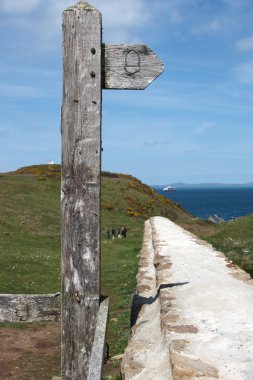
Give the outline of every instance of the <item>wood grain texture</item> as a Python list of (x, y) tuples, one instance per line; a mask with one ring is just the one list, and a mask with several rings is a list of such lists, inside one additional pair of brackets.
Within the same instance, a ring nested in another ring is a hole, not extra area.
[(41, 322), (54, 321), (58, 320), (60, 316), (61, 305), (61, 301), (60, 293), (54, 294), (44, 294), (37, 295), (15, 294), (0, 294), (0, 322)]
[(103, 89), (144, 89), (156, 79), (164, 70), (164, 65), (162, 62), (150, 48), (145, 45), (138, 44), (134, 45), (104, 45), (103, 50)]
[[(102, 376), (102, 372), (104, 360), (105, 351), (106, 337), (106, 333), (108, 321), (109, 311), (109, 298), (105, 298), (100, 304), (98, 313), (94, 339), (93, 344), (90, 360), (89, 367), (89, 371), (88, 375), (87, 380), (101, 380)], [(51, 380), (62, 380), (62, 378), (54, 376)]]
[(101, 141), (101, 14), (87, 3), (81, 2), (63, 12), (63, 86), (62, 119), (61, 125), (62, 131), (62, 380), (81, 380), (87, 378), (89, 360), (92, 347), (100, 296), (100, 201)]
[(97, 321), (94, 339), (91, 356), (89, 366), (88, 380), (100, 380), (102, 377), (102, 369), (104, 361), (105, 351), (106, 337), (106, 333), (108, 320), (109, 298), (105, 298), (100, 304)]

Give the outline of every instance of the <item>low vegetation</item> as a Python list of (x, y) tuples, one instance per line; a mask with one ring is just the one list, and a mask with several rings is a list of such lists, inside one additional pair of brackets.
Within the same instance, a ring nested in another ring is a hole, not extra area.
[[(122, 353), (128, 339), (131, 301), (135, 288), (138, 254), (142, 244), (144, 221), (152, 216), (161, 215), (168, 218), (210, 242), (234, 261), (252, 274), (253, 268), (253, 239), (251, 229), (253, 217), (241, 218), (232, 222), (215, 225), (195, 218), (176, 204), (162, 196), (132, 176), (105, 172), (102, 176), (102, 200), (101, 204), (102, 214), (101, 243), (102, 250), (101, 257), (101, 274), (102, 294), (110, 296), (110, 312), (108, 338), (110, 357)], [(0, 222), (0, 293), (48, 293), (60, 291), (60, 167), (56, 165), (38, 165), (20, 169), (15, 172), (0, 175), (0, 211), (2, 216)], [(108, 228), (117, 230), (123, 226), (128, 228), (127, 239), (108, 239), (106, 232)], [(107, 365), (105, 374), (119, 374), (119, 361), (112, 365)], [(34, 377), (26, 374), (27, 380)]]
[(222, 252), (231, 260), (240, 267), (250, 274), (253, 279), (253, 214), (248, 216), (239, 218), (225, 223), (221, 223), (217, 225), (216, 232), (210, 236), (205, 238), (217, 249)]

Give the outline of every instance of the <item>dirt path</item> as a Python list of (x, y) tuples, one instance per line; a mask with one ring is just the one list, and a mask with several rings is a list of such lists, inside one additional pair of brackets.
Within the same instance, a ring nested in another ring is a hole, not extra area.
[(60, 374), (60, 324), (51, 322), (46, 324), (24, 324), (17, 328), (9, 327), (0, 327), (0, 380), (33, 380), (52, 379), (52, 376)]

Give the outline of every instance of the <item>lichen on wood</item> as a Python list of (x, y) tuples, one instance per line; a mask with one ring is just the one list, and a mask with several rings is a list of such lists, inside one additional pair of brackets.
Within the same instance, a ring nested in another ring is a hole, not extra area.
[(72, 6), (71, 6), (64, 11), (73, 11), (78, 9), (82, 9), (89, 12), (94, 11), (98, 11), (95, 8), (88, 3), (83, 1), (79, 1), (79, 2)]
[(63, 13), (63, 91), (61, 128), (62, 132), (62, 196), (61, 200), (62, 220), (62, 365), (62, 380), (82, 380), (87, 378), (89, 358), (91, 353), (100, 298), (100, 183), (101, 161), (101, 34), (101, 13), (87, 3), (80, 2)]

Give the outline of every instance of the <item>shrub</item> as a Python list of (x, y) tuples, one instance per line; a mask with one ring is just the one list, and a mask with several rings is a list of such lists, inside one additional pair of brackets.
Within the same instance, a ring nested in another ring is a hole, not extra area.
[(102, 209), (111, 210), (115, 209), (114, 208), (113, 205), (112, 205), (109, 203), (102, 203), (101, 206)]

